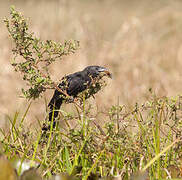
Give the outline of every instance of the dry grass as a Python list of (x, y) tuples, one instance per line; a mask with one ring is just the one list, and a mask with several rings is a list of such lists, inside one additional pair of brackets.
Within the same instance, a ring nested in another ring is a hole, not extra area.
[[(64, 0), (54, 1), (4, 1), (0, 1), (0, 17), (9, 16), (9, 9), (10, 5), (14, 4), (18, 10), (22, 12), (25, 16), (30, 18), (31, 30), (43, 39), (51, 39), (59, 41), (71, 38), (79, 40), (81, 45), (80, 50), (75, 54), (66, 58), (61, 62), (52, 67), (52, 74), (54, 79), (58, 80), (65, 74), (71, 73), (82, 69), (86, 66), (92, 64), (104, 65), (113, 71), (114, 80), (108, 82), (108, 86), (101, 92), (96, 97), (95, 101), (90, 100), (98, 105), (99, 110), (103, 110), (113, 104), (117, 103), (118, 95), (121, 103), (130, 105), (136, 102), (144, 102), (149, 96), (148, 89), (151, 88), (160, 96), (173, 96), (181, 93), (182, 76), (182, 40), (182, 2), (179, 0), (168, 1), (164, 0), (155, 1), (149, 0), (136, 1), (132, 0), (128, 1), (106, 0), (95, 0), (91, 1), (85, 0), (72, 0), (68, 1)], [(18, 98), (21, 92), (21, 88), (25, 85), (21, 79), (20, 75), (15, 73), (9, 62), (11, 55), (11, 43), (8, 37), (8, 32), (1, 21), (0, 26), (1, 31), (0, 36), (0, 58), (1, 63), (0, 70), (0, 80), (1, 84), (0, 93), (0, 119), (5, 119), (6, 114), (11, 115), (15, 110), (24, 108), (26, 104), (25, 100)], [(32, 120), (31, 123), (35, 122), (37, 118), (42, 119), (45, 115), (45, 105), (43, 100), (32, 104), (29, 116)], [(52, 92), (47, 92), (46, 97), (48, 99), (52, 96)]]

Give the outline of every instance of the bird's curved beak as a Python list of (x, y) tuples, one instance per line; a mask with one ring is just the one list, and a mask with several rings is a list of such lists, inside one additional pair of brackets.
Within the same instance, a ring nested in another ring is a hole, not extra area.
[(105, 75), (112, 79), (112, 75), (108, 69), (104, 68), (101, 68), (100, 67), (99, 72), (103, 72), (104, 74)]

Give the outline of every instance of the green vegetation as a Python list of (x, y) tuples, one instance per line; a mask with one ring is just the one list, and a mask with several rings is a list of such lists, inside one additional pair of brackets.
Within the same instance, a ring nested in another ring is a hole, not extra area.
[[(164, 98), (154, 98), (142, 105), (137, 105), (129, 111), (122, 106), (112, 106), (108, 113), (110, 120), (104, 127), (99, 126), (88, 109), (79, 110), (77, 116), (72, 116), (62, 112), (62, 119), (67, 122), (67, 127), (61, 128), (57, 127), (56, 130), (51, 129), (49, 133), (41, 137), (41, 131), (28, 130), (24, 130), (23, 120), (27, 112), (21, 117), (17, 113), (9, 119), (11, 125), (8, 132), (1, 129), (2, 136), (1, 147), (1, 152), (6, 155), (9, 159), (15, 159), (20, 158), (22, 162), (26, 159), (39, 163), (39, 169), (43, 177), (49, 177), (53, 174), (60, 174), (64, 172), (80, 179), (87, 179), (93, 177), (99, 177), (118, 176), (127, 179), (134, 173), (146, 171), (150, 179), (158, 179), (170, 177), (174, 178), (181, 177), (181, 163), (182, 151), (181, 140), (182, 134), (181, 130), (182, 126), (181, 116), (182, 110), (182, 98), (178, 97), (174, 99)], [(69, 124), (69, 120), (73, 120), (77, 123), (75, 128), (70, 128)]]
[[(57, 126), (54, 131), (51, 125), (50, 131), (42, 135), (41, 126), (36, 129), (27, 129), (24, 123), (25, 118), (29, 112), (31, 102), (21, 117), (17, 111), (14, 116), (9, 118), (10, 125), (9, 129), (1, 129), (1, 153), (5, 155), (9, 160), (20, 159), (21, 165), (17, 167), (17, 172), (20, 177), (22, 166), (26, 159), (30, 161), (30, 167), (34, 167), (34, 170), (38, 170), (41, 178), (50, 178), (54, 175), (64, 173), (69, 176), (69, 179), (97, 179), (107, 177), (106, 179), (118, 178), (123, 179), (155, 179), (178, 178), (182, 177), (182, 130), (182, 97), (169, 98), (165, 97), (161, 98), (156, 97), (154, 93), (150, 91), (150, 99), (142, 105), (137, 104), (133, 107), (128, 108), (121, 105), (112, 105), (106, 114), (110, 121), (102, 126), (97, 123), (96, 119), (90, 111), (93, 106), (87, 106), (86, 102), (83, 97), (83, 103), (81, 107), (75, 106), (77, 113), (75, 116), (61, 110), (61, 119), (66, 122), (66, 126)], [(37, 66), (41, 61), (42, 57), (46, 54), (48, 65), (53, 62), (57, 55), (61, 57), (64, 47), (51, 41), (42, 42), (31, 34), (26, 33), (28, 29), (25, 18), (12, 8), (11, 13), (13, 26), (10, 26), (10, 22), (6, 19), (5, 21), (11, 36), (15, 42), (15, 50), (14, 48), (15, 58), (20, 55), (26, 60), (25, 63), (17, 63), (16, 59), (12, 64), (18, 72), (22, 73), (30, 88), (24, 92), (25, 97), (34, 99), (40, 96), (45, 89), (54, 87), (46, 65)], [(69, 121), (74, 120), (75, 124), (74, 128), (70, 127)], [(0, 158), (0, 165), (4, 164)], [(71, 41), (70, 47), (74, 47)], [(37, 178), (41, 179), (37, 173)], [(22, 27), (26, 30), (21, 31)], [(56, 51), (58, 54), (51, 53)], [(18, 45), (23, 43), (23, 46)], [(15, 172), (11, 169), (10, 171)]]
[(52, 81), (49, 73), (48, 68), (51, 64), (57, 60), (61, 60), (62, 56), (68, 55), (75, 52), (75, 51), (79, 46), (79, 42), (70, 40), (71, 41), (65, 41), (62, 45), (61, 43), (57, 43), (51, 40), (47, 40), (46, 42), (41, 41), (39, 38), (35, 37), (34, 33), (29, 32), (28, 24), (25, 18), (17, 11), (12, 7), (11, 10), (11, 18), (9, 19), (6, 18), (4, 21), (10, 35), (15, 46), (12, 51), (14, 55), (14, 59), (12, 61), (12, 66), (14, 66), (15, 70), (23, 75), (23, 78), (27, 83), (30, 89), (26, 90), (22, 89), (24, 96), (29, 99), (36, 99), (47, 89), (55, 88), (57, 84)]

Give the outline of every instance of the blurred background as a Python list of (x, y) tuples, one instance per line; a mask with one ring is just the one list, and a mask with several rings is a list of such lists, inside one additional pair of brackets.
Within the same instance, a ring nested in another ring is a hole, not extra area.
[[(7, 115), (12, 115), (17, 111), (24, 112), (28, 104), (27, 100), (20, 98), (21, 92), (21, 87), (27, 87), (20, 74), (14, 72), (10, 64), (12, 44), (5, 26), (2, 21), (4, 17), (9, 17), (10, 6), (15, 5), (16, 9), (24, 14), (25, 17), (29, 18), (30, 30), (43, 40), (51, 39), (57, 41), (62, 41), (70, 39), (75, 39), (80, 41), (80, 49), (73, 55), (66, 57), (61, 61), (51, 67), (52, 78), (57, 81), (63, 76), (80, 70), (89, 65), (100, 65), (105, 66), (113, 72), (113, 80), (108, 80), (108, 86), (98, 93), (95, 100), (91, 99), (90, 102), (96, 105), (98, 111), (106, 111), (110, 107), (117, 104), (118, 98), (121, 105), (125, 104), (129, 106), (133, 105), (137, 102), (141, 103), (146, 101), (151, 95), (148, 90), (152, 88), (158, 96), (174, 96), (181, 93), (182, 85), (182, 5), (182, 1), (178, 0), (75, 0), (9, 0), (1, 0), (0, 3), (0, 63), (0, 119), (5, 121)], [(37, 119), (41, 120), (45, 118), (45, 103), (43, 98), (33, 103), (28, 114), (28, 122), (31, 126)], [(44, 96), (48, 102), (54, 92), (50, 90)]]

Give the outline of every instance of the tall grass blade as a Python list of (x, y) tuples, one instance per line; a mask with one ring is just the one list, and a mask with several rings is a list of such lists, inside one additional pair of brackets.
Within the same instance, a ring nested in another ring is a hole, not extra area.
[(179, 142), (180, 139), (176, 139), (174, 142), (169, 145), (162, 151), (157, 155), (148, 163), (147, 164), (142, 170), (143, 171), (144, 171), (148, 168), (157, 160), (167, 151), (175, 144), (178, 142)]
[(82, 178), (84, 179), (82, 180), (87, 180), (89, 176), (93, 170), (96, 166), (99, 160), (102, 156), (104, 151), (105, 151), (105, 149), (101, 151), (99, 156), (98, 157), (95, 161), (91, 168), (89, 170), (86, 176)]
[(78, 163), (78, 158), (79, 158), (82, 151), (85, 145), (86, 141), (85, 139), (84, 142), (78, 153), (78, 154), (75, 155), (74, 163), (73, 164), (72, 168), (69, 174), (72, 175), (75, 168)]
[(28, 106), (22, 118), (20, 123), (20, 127), (22, 127), (22, 125), (29, 110), (32, 103), (32, 101), (31, 101)]

